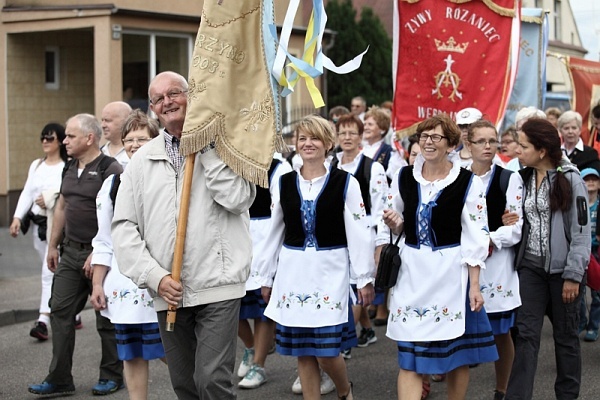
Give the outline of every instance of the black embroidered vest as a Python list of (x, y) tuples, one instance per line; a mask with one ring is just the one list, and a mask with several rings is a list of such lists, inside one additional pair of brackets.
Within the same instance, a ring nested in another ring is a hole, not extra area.
[[(330, 171), (326, 182), (321, 192), (315, 200), (315, 240), (317, 249), (326, 249), (347, 247), (347, 239), (345, 234), (344, 211), (345, 197), (350, 173), (335, 168)], [(284, 216), (285, 230), (284, 245), (296, 248), (304, 248), (307, 240), (303, 225), (301, 208), (302, 202), (298, 186), (298, 173), (294, 171), (282, 176), (280, 185), (281, 203)]]
[(506, 208), (506, 192), (501, 188), (500, 181), (501, 176), (504, 169), (500, 166), (496, 166), (489, 187), (486, 197), (488, 220), (488, 226), (491, 233), (503, 225), (502, 222), (502, 216)]
[[(271, 217), (271, 197), (269, 189), (256, 186), (256, 196), (254, 201), (252, 205), (249, 210), (251, 220), (252, 219), (260, 219), (267, 218)], [(272, 182), (273, 175), (277, 167), (281, 164), (280, 160), (273, 159), (270, 168), (268, 172), (269, 182), (271, 186)]]
[[(354, 174), (353, 175), (357, 180), (359, 184), (363, 201), (367, 215), (371, 215), (371, 205), (370, 188), (371, 172), (373, 160), (370, 158), (363, 155), (362, 156)], [(331, 164), (331, 168), (338, 168), (339, 161), (337, 157), (334, 157)]]
[[(437, 205), (432, 208), (430, 225), (432, 245), (434, 249), (459, 245), (461, 234), (461, 215), (465, 200), (472, 178), (473, 174), (462, 167), (456, 180), (444, 189), (435, 201)], [(400, 173), (399, 188), (404, 204), (404, 230), (406, 237), (406, 243), (414, 247), (419, 247), (419, 239), (418, 214), (421, 202), (419, 185), (413, 175), (413, 166), (403, 167)]]

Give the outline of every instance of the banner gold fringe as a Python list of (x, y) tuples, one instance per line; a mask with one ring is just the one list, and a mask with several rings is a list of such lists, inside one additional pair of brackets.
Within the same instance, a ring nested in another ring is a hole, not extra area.
[(542, 25), (544, 20), (543, 17), (537, 17), (527, 16), (521, 15), (521, 20), (522, 22), (533, 23), (540, 25)]
[[(486, 6), (496, 13), (503, 16), (514, 18), (516, 14), (514, 8), (508, 8), (502, 7), (498, 5), (492, 0), (482, 0)], [(474, 0), (446, 0), (456, 4), (461, 4), (468, 3)], [(412, 4), (417, 3), (421, 0), (400, 0)]]
[[(262, 165), (247, 157), (238, 151), (226, 141), (224, 122), (225, 118), (223, 114), (217, 112), (212, 116), (207, 121), (204, 125), (194, 128), (181, 137), (180, 151), (183, 156), (198, 152), (211, 143), (214, 143), (216, 153), (223, 162), (237, 174), (245, 179), (262, 187), (268, 188), (268, 172), (270, 165)], [(273, 146), (279, 151), (283, 152), (288, 150), (286, 145), (281, 135), (275, 135)]]

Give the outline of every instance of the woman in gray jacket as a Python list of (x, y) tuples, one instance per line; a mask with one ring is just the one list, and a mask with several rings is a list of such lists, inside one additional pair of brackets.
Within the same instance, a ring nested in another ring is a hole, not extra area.
[(553, 326), (557, 372), (555, 384), (556, 399), (575, 399), (579, 395), (581, 375), (581, 356), (578, 329), (580, 293), (590, 255), (591, 241), (586, 187), (575, 166), (562, 157), (558, 132), (546, 119), (528, 119), (519, 132), (519, 148), (517, 152), (519, 161), (527, 167), (519, 172), (523, 179), (523, 214), (524, 220), (522, 240), (515, 262), (519, 272), (522, 303), (517, 316), (518, 335), (516, 342), (516, 353), (505, 399), (532, 399), (533, 387), (544, 315), (548, 314)]

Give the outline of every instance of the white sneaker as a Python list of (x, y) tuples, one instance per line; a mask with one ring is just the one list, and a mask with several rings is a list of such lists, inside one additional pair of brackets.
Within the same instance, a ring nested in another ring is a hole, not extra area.
[(328, 375), (328, 374), (321, 370), (321, 380), (320, 389), (321, 395), (324, 395), (329, 393), (335, 390), (335, 385), (331, 379)]
[(266, 382), (267, 380), (264, 368), (261, 367), (254, 363), (242, 381), (239, 382), (238, 387), (244, 389), (252, 389), (257, 388)]
[(302, 394), (302, 388), (301, 383), (299, 375), (294, 382), (292, 386), (292, 392), (295, 394)]
[(249, 371), (252, 365), (253, 361), (254, 353), (254, 349), (245, 348), (244, 353), (241, 364), (240, 365), (238, 369), (237, 374), (239, 378), (244, 378)]

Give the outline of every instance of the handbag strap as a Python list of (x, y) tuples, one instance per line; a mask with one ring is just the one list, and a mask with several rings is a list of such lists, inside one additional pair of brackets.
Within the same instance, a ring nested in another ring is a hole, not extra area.
[(389, 230), (390, 236), (390, 244), (395, 244), (393, 245), (397, 246), (402, 235), (403, 231), (403, 229), (398, 236), (398, 237), (395, 242), (393, 240), (392, 231), (391, 229)]

